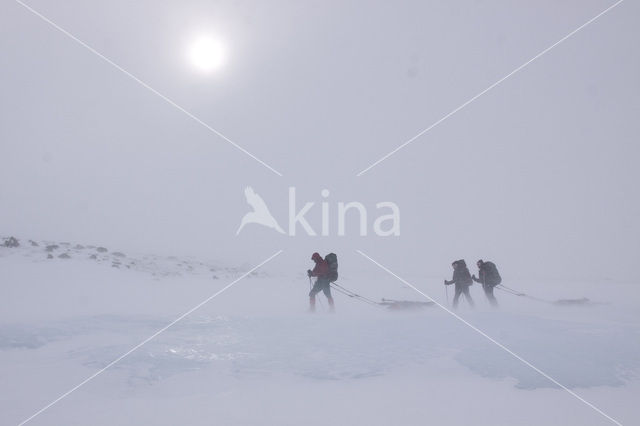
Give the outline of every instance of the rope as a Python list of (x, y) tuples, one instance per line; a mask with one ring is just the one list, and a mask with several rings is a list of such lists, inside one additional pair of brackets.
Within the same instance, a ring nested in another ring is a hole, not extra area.
[(348, 293), (349, 293), (355, 297), (367, 302), (371, 304), (378, 305), (378, 302), (358, 294), (354, 292), (343, 287), (336, 283), (334, 283), (333, 282), (334, 288), (338, 288)]
[(335, 283), (331, 283), (331, 287), (338, 292), (348, 297), (356, 299), (381, 309), (385, 309), (378, 303), (366, 297), (360, 295), (350, 290), (349, 290), (334, 282)]
[(332, 286), (334, 290), (348, 297), (353, 298), (357, 300), (361, 300), (362, 302), (373, 305), (378, 306), (378, 304), (374, 302), (372, 302), (365, 298), (351, 292), (343, 290), (342, 288), (338, 287)]
[(518, 295), (525, 295), (525, 294), (518, 291), (512, 288), (506, 286), (502, 284), (497, 285), (503, 289), (516, 293), (518, 293)]
[(496, 286), (494, 286), (500, 290), (504, 291), (504, 292), (518, 296), (526, 296), (526, 294), (524, 293), (519, 292), (507, 287), (504, 287), (500, 285)]
[(551, 303), (553, 302), (547, 300), (528, 295), (522, 292), (520, 292), (512, 288), (500, 284), (494, 287), (497, 288), (497, 289), (516, 296), (524, 297), (537, 301), (545, 303)]

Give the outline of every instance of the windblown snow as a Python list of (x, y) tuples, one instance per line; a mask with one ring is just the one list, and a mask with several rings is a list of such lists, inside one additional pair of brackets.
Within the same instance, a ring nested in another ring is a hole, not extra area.
[[(606, 425), (612, 421), (437, 306), (397, 313), (336, 294), (337, 313), (330, 314), (321, 294), (316, 315), (306, 312), (309, 285), (301, 262), (299, 274), (285, 275), (258, 270), (29, 421), (32, 425), (211, 425), (271, 424), (276, 425), (392, 425), (490, 425)], [(227, 267), (211, 261), (122, 253), (106, 248), (76, 244), (21, 240), (20, 247), (0, 247), (0, 266), (3, 295), (0, 299), (0, 423), (18, 424), (108, 364), (244, 273), (245, 268)], [(592, 303), (561, 307), (496, 291), (501, 309), (491, 310), (477, 285), (471, 288), (478, 307), (472, 311), (461, 302), (461, 317), (622, 424), (639, 423), (640, 313), (633, 284), (517, 282), (511, 285), (546, 299), (587, 297)], [(342, 274), (340, 284), (368, 297), (423, 301), (423, 297), (393, 278), (373, 269), (368, 276), (350, 274), (347, 267)], [(438, 302), (447, 305), (440, 280), (406, 277)]]

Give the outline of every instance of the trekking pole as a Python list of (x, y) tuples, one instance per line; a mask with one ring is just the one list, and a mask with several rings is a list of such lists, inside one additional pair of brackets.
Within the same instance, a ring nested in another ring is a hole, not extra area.
[[(313, 284), (312, 281), (311, 276), (309, 276), (310, 288), (310, 292), (313, 288)], [(324, 308), (324, 306), (322, 302), (322, 299), (318, 298), (319, 299), (316, 299), (319, 303), (322, 308)], [(314, 298), (315, 300), (315, 295)]]
[(447, 304), (448, 307), (449, 305), (448, 291), (448, 287), (445, 283), (445, 289)]

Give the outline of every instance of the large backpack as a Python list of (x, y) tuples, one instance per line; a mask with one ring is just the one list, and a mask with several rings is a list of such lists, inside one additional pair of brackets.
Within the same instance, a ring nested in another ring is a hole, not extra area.
[(330, 282), (335, 282), (338, 278), (338, 266), (337, 255), (333, 253), (329, 253), (324, 259), (327, 263), (329, 267), (329, 272), (328, 277)]
[(496, 286), (500, 284), (502, 280), (496, 266), (493, 262), (485, 262), (485, 266), (486, 270), (485, 274), (485, 281), (488, 285), (492, 286)]

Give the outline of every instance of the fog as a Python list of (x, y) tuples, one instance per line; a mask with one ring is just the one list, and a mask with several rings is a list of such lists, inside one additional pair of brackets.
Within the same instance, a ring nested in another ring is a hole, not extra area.
[[(355, 175), (613, 4), (609, 1), (521, 2), (470, 1), (460, 2), (197, 2), (101, 2), (31, 0), (28, 5), (282, 174), (276, 174), (14, 1), (0, 3), (0, 235), (105, 245), (127, 251), (190, 255), (252, 266), (283, 248), (282, 259), (272, 267), (305, 271), (312, 251), (339, 253), (343, 272), (376, 268), (354, 251), (360, 249), (398, 273), (410, 271), (428, 276), (448, 276), (452, 259), (494, 259), (505, 277), (637, 281), (634, 262), (640, 253), (638, 137), (640, 54), (637, 48), (638, 4), (625, 1), (363, 175)], [(249, 209), (243, 191), (248, 185), (261, 195), (280, 224), (287, 230), (289, 187), (295, 187), (299, 210), (305, 202), (316, 202), (306, 219), (319, 231), (322, 200), (329, 204), (331, 235), (310, 237), (299, 227), (295, 238), (254, 224), (235, 236), (242, 217)], [(224, 42), (228, 54), (223, 68), (207, 75), (191, 68), (185, 56), (190, 38), (209, 30)], [(400, 208), (400, 236), (379, 237), (372, 232), (377, 202), (392, 201)], [(356, 215), (349, 217), (345, 236), (337, 236), (337, 203), (357, 201), (367, 207), (369, 236), (359, 237)], [(331, 191), (326, 201), (319, 195), (323, 188)]]

